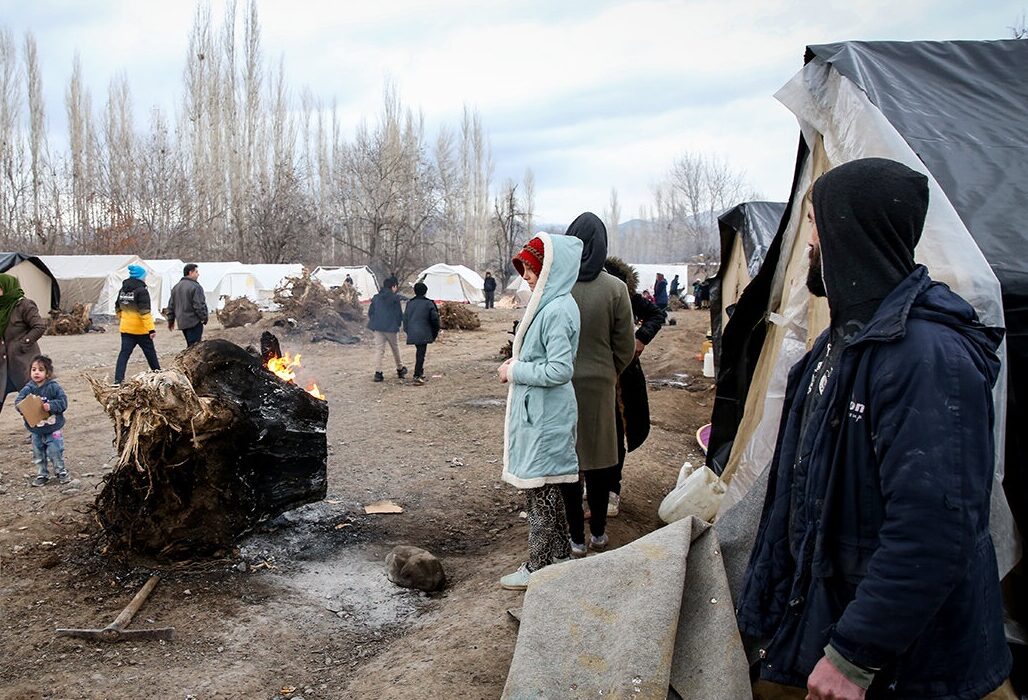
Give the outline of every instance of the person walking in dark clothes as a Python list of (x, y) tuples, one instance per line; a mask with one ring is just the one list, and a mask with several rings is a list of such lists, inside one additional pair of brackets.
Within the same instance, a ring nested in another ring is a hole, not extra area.
[(121, 348), (116, 365), (114, 383), (119, 384), (124, 380), (128, 361), (136, 346), (141, 348), (151, 370), (161, 370), (154, 344), (155, 326), (151, 311), (151, 301), (148, 289), (145, 283), (146, 269), (141, 266), (133, 264), (128, 266), (129, 278), (124, 281), (118, 295), (115, 305), (121, 336)]
[(611, 477), (607, 513), (608, 517), (616, 517), (620, 511), (623, 470), (626, 454), (642, 445), (648, 436), (650, 425), (650, 419), (646, 381), (640, 362), (640, 357), (645, 348), (654, 338), (666, 321), (666, 313), (638, 293), (638, 275), (636, 270), (619, 258), (607, 257), (604, 267), (605, 271), (624, 282), (629, 290), (633, 316), (637, 327), (635, 333), (635, 356), (619, 377), (615, 416), (617, 431), (618, 463)]
[(407, 368), (402, 364), (398, 346), (397, 336), (403, 321), (403, 311), (401, 307), (401, 297), (397, 294), (398, 282), (395, 277), (388, 277), (379, 293), (374, 296), (369, 306), (367, 327), (374, 332), (376, 352), (376, 370), (372, 381), (379, 382), (384, 381), (383, 368), (384, 354), (387, 344), (391, 350), (395, 363), (398, 378), (403, 379), (407, 373)]
[(831, 322), (789, 374), (776, 449), (769, 467), (766, 499), (743, 586), (736, 602), (740, 632), (759, 650), (761, 680), (796, 689), (795, 698), (852, 700), (887, 698), (982, 699), (1005, 683), (1012, 666), (1005, 635), (997, 561), (989, 525), (995, 464), (993, 387), (1000, 372), (999, 347), (1004, 331), (982, 325), (970, 304), (928, 274), (913, 258), (929, 206), (927, 177), (896, 161), (870, 157), (839, 165), (818, 178), (812, 187), (808, 287), (813, 295), (827, 298)]
[(681, 288), (679, 279), (679, 275), (675, 274), (671, 282), (669, 294), (671, 298), (678, 297), (681, 291)]
[(491, 272), (487, 271), (485, 274), (483, 290), (485, 297), (485, 308), (489, 309), (494, 308), (494, 300), (497, 283)]
[(607, 255), (607, 236), (603, 222), (594, 214), (587, 212), (575, 219), (565, 234), (583, 241), (583, 249), (578, 280), (570, 292), (580, 309), (581, 333), (575, 360), (573, 383), (578, 406), (577, 451), (580, 469), (588, 492), (590, 539), (586, 543), (582, 499), (582, 481), (561, 485), (572, 543), (572, 554), (576, 557), (586, 556), (588, 547), (598, 551), (606, 548), (609, 539), (605, 533), (609, 492), (618, 461), (616, 414), (618, 377), (633, 359), (635, 352), (631, 301), (625, 284), (603, 270)]
[(208, 309), (203, 288), (198, 282), (199, 270), (196, 264), (191, 263), (184, 266), (182, 279), (172, 288), (167, 314), (168, 331), (174, 330), (176, 323), (182, 332), (188, 347), (200, 342), (204, 328), (208, 321)]
[(655, 305), (662, 311), (666, 310), (669, 301), (667, 288), (669, 287), (663, 273), (657, 273), (655, 282), (653, 295)]
[(403, 327), (408, 345), (414, 345), (416, 349), (416, 359), (413, 377), (413, 382), (419, 385), (424, 384), (424, 362), (428, 344), (432, 343), (437, 337), (440, 330), (440, 320), (435, 301), (426, 297), (427, 287), (424, 283), (419, 282), (414, 285), (415, 297), (407, 302), (403, 318)]

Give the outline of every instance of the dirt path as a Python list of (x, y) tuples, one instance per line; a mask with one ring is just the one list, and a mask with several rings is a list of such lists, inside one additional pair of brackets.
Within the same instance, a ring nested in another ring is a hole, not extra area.
[[(372, 384), (372, 348), (284, 339), (284, 349), (302, 353), (304, 366), (330, 399), (328, 499), (284, 515), (238, 543), (238, 551), (223, 561), (197, 563), (169, 570), (132, 626), (175, 626), (176, 641), (106, 645), (53, 637), (54, 627), (99, 627), (110, 622), (152, 570), (112, 561), (94, 551), (89, 506), (113, 455), (111, 426), (81, 374), (112, 375), (119, 340), (117, 332), (42, 339), (69, 397), (65, 458), (75, 482), (30, 489), (31, 451), (10, 400), (0, 420), (0, 698), (270, 698), (291, 695), (307, 698), (383, 697), (496, 698), (502, 689), (517, 633), (504, 611), (520, 605), (521, 594), (501, 590), (495, 581), (523, 561), (527, 545), (522, 496), (499, 480), (505, 391), (496, 378), (497, 354), (518, 311), (482, 311), (483, 329), (475, 332), (445, 332), (429, 350), (426, 371), (431, 380), (422, 388), (392, 380)], [(627, 459), (622, 515), (608, 528), (613, 546), (621, 545), (659, 526), (655, 511), (684, 460), (701, 460), (693, 435), (710, 412), (709, 381), (697, 378), (692, 390), (650, 387), (653, 428), (648, 442)], [(664, 328), (642, 358), (649, 377), (701, 373), (696, 357), (708, 317), (697, 312), (677, 312), (678, 325)], [(396, 543), (423, 546), (442, 558), (450, 581), (445, 592), (431, 596), (394, 587), (384, 576), (382, 560)], [(405, 508), (401, 515), (365, 516), (361, 504), (391, 498)], [(165, 363), (184, 345), (180, 334), (159, 333), (157, 346)], [(241, 344), (256, 343), (257, 330), (208, 331)], [(129, 372), (146, 369), (137, 355)], [(413, 364), (413, 348), (403, 348), (405, 360)]]

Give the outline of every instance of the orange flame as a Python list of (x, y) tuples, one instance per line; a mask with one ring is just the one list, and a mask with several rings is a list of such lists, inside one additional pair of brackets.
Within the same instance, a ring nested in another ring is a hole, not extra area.
[[(284, 381), (288, 383), (295, 383), (296, 375), (295, 369), (301, 367), (301, 354), (298, 354), (293, 357), (288, 352), (282, 357), (273, 357), (269, 359), (266, 367), (277, 376)], [(326, 400), (325, 396), (319, 389), (315, 383), (311, 383), (305, 390), (317, 399)]]

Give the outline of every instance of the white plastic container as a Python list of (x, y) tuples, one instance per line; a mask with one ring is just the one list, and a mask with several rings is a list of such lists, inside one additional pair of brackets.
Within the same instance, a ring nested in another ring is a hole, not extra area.
[(708, 522), (712, 521), (716, 515), (726, 487), (719, 477), (709, 467), (703, 466), (685, 475), (688, 464), (683, 466), (678, 485), (663, 499), (658, 511), (659, 518), (668, 524), (690, 516), (694, 516)]
[(703, 377), (713, 378), (715, 376), (714, 365), (713, 349), (708, 349), (704, 356), (703, 363)]

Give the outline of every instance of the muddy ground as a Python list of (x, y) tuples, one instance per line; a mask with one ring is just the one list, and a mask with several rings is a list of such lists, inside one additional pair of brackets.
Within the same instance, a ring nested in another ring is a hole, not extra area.
[[(90, 506), (113, 457), (111, 426), (82, 375), (111, 376), (119, 342), (118, 332), (42, 339), (41, 346), (52, 357), (69, 400), (65, 458), (75, 481), (31, 489), (31, 451), (10, 397), (0, 420), (0, 698), (28, 698), (494, 698), (500, 695), (518, 632), (506, 610), (520, 606), (521, 593), (501, 590), (496, 580), (523, 562), (527, 547), (522, 495), (499, 480), (505, 388), (496, 380), (497, 354), (520, 310), (480, 310), (482, 330), (444, 332), (428, 352), (425, 387), (390, 379), (372, 384), (373, 351), (368, 341), (351, 347), (283, 335), (283, 349), (302, 353), (307, 376), (316, 379), (330, 400), (328, 488), (327, 500), (292, 511), (238, 542), (238, 550), (222, 561), (197, 561), (163, 569), (107, 558), (96, 551)], [(646, 444), (627, 458), (622, 514), (608, 527), (612, 546), (620, 546), (660, 526), (655, 511), (684, 462), (702, 460), (694, 435), (709, 416), (713, 396), (696, 357), (710, 318), (702, 312), (679, 311), (642, 356), (651, 380), (687, 373), (686, 387), (651, 384), (652, 431)], [(163, 578), (132, 627), (176, 627), (175, 641), (106, 644), (54, 637), (56, 627), (101, 627), (110, 622), (154, 570)], [(449, 582), (445, 592), (429, 595), (398, 588), (385, 578), (382, 561), (397, 543), (425, 547), (443, 559)], [(162, 330), (156, 340), (165, 364), (184, 346), (181, 334)], [(257, 342), (258, 329), (221, 330), (211, 327), (206, 337), (224, 337), (244, 345)], [(361, 505), (390, 498), (405, 509), (399, 515), (365, 515)], [(128, 372), (146, 369), (138, 351)], [(413, 367), (413, 348), (403, 347), (404, 359)]]

